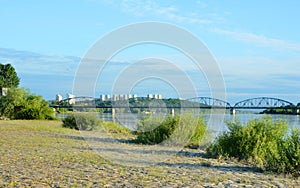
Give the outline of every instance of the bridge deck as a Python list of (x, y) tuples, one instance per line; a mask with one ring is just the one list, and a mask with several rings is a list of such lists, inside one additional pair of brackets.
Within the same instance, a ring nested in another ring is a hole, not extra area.
[(77, 105), (71, 106), (66, 106), (54, 105), (50, 105), (50, 107), (55, 108), (79, 108), (77, 109), (84, 108), (101, 108), (105, 109), (116, 108), (159, 108), (170, 108), (179, 109), (183, 108), (192, 109), (199, 109), (197, 108), (204, 109), (298, 109), (300, 108), (294, 107), (231, 107), (225, 106), (227, 107), (217, 106), (202, 106), (198, 107), (192, 106), (94, 106), (90, 105), (84, 106), (75, 106)]

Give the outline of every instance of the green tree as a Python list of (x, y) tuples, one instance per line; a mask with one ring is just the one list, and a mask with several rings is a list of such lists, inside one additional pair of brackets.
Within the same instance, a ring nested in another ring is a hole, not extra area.
[(0, 89), (3, 88), (17, 88), (20, 82), (20, 80), (14, 68), (11, 64), (5, 64), (7, 65), (0, 64)]
[(29, 93), (29, 92), (22, 89), (13, 88), (9, 90), (6, 96), (1, 96), (0, 99), (0, 113), (1, 117), (5, 117), (8, 118), (13, 119), (16, 112), (17, 113), (20, 109), (24, 108), (25, 104), (26, 97)]
[(19, 88), (11, 88), (10, 90), (9, 88), (7, 95), (5, 96), (0, 97), (0, 116), (5, 117), (11, 119), (42, 119), (40, 120), (49, 119), (54, 119), (54, 114), (53, 110), (49, 107), (48, 103), (40, 96), (37, 96), (32, 94), (31, 95), (29, 91)]

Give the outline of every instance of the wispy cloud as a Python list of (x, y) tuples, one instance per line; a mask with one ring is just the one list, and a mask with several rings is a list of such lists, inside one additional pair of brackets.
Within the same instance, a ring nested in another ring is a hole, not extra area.
[(269, 47), (278, 50), (285, 50), (300, 51), (300, 44), (293, 43), (288, 41), (279, 39), (271, 38), (265, 36), (252, 33), (248, 32), (239, 32), (226, 30), (220, 29), (212, 29), (213, 32), (220, 34), (229, 36), (237, 40), (248, 43), (263, 47)]
[(31, 52), (14, 50), (15, 49), (0, 48), (0, 62), (3, 64), (7, 64), (9, 63), (13, 65), (19, 73), (23, 74), (38, 75), (62, 75), (73, 76), (77, 67), (77, 66), (80, 61), (80, 57), (66, 56), (50, 56)]
[(300, 70), (299, 66), (299, 60), (295, 59), (284, 59), (284, 60), (272, 58), (260, 57), (224, 57), (222, 58), (218, 58), (224, 77), (227, 86), (228, 96), (232, 97), (241, 96), (282, 96), (289, 95), (289, 99), (294, 100), (299, 100), (295, 97), (292, 97), (292, 95), (299, 93), (300, 85), (300, 78), (299, 74)]
[(220, 17), (216, 14), (210, 13), (212, 14), (200, 14), (196, 12), (184, 12), (184, 10), (181, 10), (177, 7), (171, 5), (169, 6), (164, 6), (160, 5), (157, 1), (149, 0), (144, 1), (136, 0), (124, 0), (120, 3), (121, 5), (121, 9), (125, 12), (133, 13), (134, 15), (139, 16), (156, 16), (160, 18), (165, 19), (169, 21), (173, 21), (183, 23), (181, 22), (196, 24), (209, 24), (217, 21), (221, 21), (223, 19)]

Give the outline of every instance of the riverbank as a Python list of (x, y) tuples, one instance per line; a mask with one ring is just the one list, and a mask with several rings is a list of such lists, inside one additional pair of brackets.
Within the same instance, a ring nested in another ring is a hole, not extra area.
[[(73, 130), (61, 128), (61, 121), (0, 121), (0, 154), (0, 187), (12, 186), (61, 187), (123, 187), (161, 187), (165, 186), (170, 187), (182, 186), (197, 187), (282, 187), (296, 187), (300, 186), (299, 181), (292, 178), (273, 174), (266, 174), (248, 165), (235, 161), (225, 161), (205, 158), (203, 151), (188, 149), (184, 149), (163, 161), (149, 166), (145, 165), (124, 165), (116, 164), (115, 161), (101, 155), (101, 152), (109, 150), (108, 146), (115, 146), (114, 150), (108, 151), (118, 153), (123, 152), (124, 155), (136, 152), (139, 146), (126, 142), (126, 137), (122, 137), (122, 142), (115, 142), (115, 140), (105, 139), (95, 139), (88, 141), (82, 139), (80, 132)], [(161, 152), (154, 152), (153, 154), (162, 159)], [(97, 143), (98, 150), (98, 154), (95, 152), (93, 143)], [(109, 135), (116, 138), (120, 135)]]

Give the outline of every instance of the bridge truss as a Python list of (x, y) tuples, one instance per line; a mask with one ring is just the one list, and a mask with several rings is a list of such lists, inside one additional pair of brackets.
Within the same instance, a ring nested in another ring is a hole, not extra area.
[[(215, 108), (238, 109), (265, 109), (284, 108), (289, 109), (298, 108), (294, 104), (288, 101), (282, 99), (269, 97), (260, 97), (247, 99), (236, 103), (233, 107), (230, 103), (226, 101), (214, 98), (208, 97), (196, 97), (181, 101), (181, 105), (170, 106), (166, 106), (166, 108)], [(100, 100), (92, 97), (77, 97), (65, 99), (59, 102), (55, 107), (82, 107), (82, 108), (86, 107), (109, 108), (114, 107), (124, 108), (123, 103), (126, 101), (117, 101), (113, 103), (112, 102), (108, 105), (103, 106), (98, 104)], [(161, 104), (157, 107), (161, 108)], [(133, 107), (138, 107), (137, 105)], [(129, 105), (124, 105), (127, 106)], [(140, 106), (143, 107), (145, 106)]]
[(231, 108), (231, 106), (229, 102), (222, 100), (214, 98), (208, 97), (197, 97), (188, 99), (187, 100), (191, 102), (196, 102), (200, 104), (200, 107), (204, 107), (205, 109), (205, 107), (214, 108)]
[(257, 98), (253, 98), (244, 100), (239, 102), (235, 104), (233, 108), (254, 109), (258, 109), (275, 108), (289, 108), (294, 107), (294, 104), (288, 101), (276, 98), (266, 97), (259, 97)]

